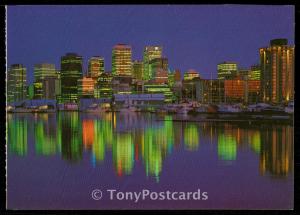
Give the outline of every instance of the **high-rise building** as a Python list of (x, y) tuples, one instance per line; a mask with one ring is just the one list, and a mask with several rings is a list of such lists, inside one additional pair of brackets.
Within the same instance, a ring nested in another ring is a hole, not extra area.
[(241, 68), (239, 69), (238, 70), (237, 75), (239, 79), (243, 79), (248, 80), (250, 75), (250, 70), (245, 68)]
[(168, 73), (167, 71), (162, 69), (158, 69), (155, 74), (154, 81), (155, 83), (160, 84), (168, 84)]
[(52, 77), (57, 78), (57, 72), (54, 64), (44, 63), (42, 64), (36, 64), (34, 67), (34, 76), (35, 82), (43, 82), (41, 81), (48, 77)]
[(61, 57), (61, 98), (63, 102), (77, 102), (78, 96), (78, 79), (82, 78), (82, 57), (74, 53), (67, 53), (66, 55)]
[(152, 76), (153, 77), (151, 73), (150, 61), (156, 58), (161, 58), (162, 56), (162, 47), (160, 46), (146, 46), (144, 50), (143, 60), (144, 64), (144, 80), (151, 80)]
[(236, 77), (237, 73), (237, 64), (234, 62), (224, 62), (217, 65), (218, 80), (219, 79), (234, 79)]
[(21, 101), (27, 98), (27, 94), (26, 75), (27, 71), (25, 67), (21, 64), (12, 64), (10, 68), (8, 69), (7, 78), (7, 100), (8, 102), (12, 102)]
[(99, 77), (104, 71), (104, 58), (99, 56), (94, 56), (89, 59), (88, 66), (88, 76), (92, 78), (96, 81), (97, 81)]
[(78, 79), (78, 94), (80, 98), (93, 98), (94, 96), (95, 80), (93, 78), (89, 77), (83, 77), (82, 79)]
[(41, 82), (42, 84), (42, 98), (49, 99), (57, 99), (57, 96), (61, 95), (61, 83), (59, 78), (53, 77), (47, 77)]
[(94, 94), (95, 98), (111, 98), (113, 93), (112, 84), (112, 80), (113, 78), (111, 74), (107, 72), (105, 72), (101, 74), (96, 85), (95, 91)]
[(262, 101), (265, 102), (277, 103), (286, 102), (293, 100), (294, 96), (294, 46), (289, 46), (287, 39), (275, 39), (270, 41), (270, 47), (260, 48), (259, 52), (260, 52), (261, 78), (261, 93)]
[(134, 61), (133, 62), (133, 67), (132, 65), (133, 78), (137, 80), (142, 80), (143, 78), (143, 73), (144, 69), (143, 62), (141, 61), (136, 60)]
[(132, 55), (131, 46), (123, 44), (118, 44), (113, 47), (112, 56), (112, 75), (115, 76), (131, 76), (132, 74)]
[(156, 77), (156, 73), (161, 70), (168, 71), (168, 59), (166, 58), (156, 58), (149, 61), (149, 66), (150, 70), (149, 75), (149, 80), (154, 79)]
[(184, 79), (185, 81), (192, 80), (195, 78), (200, 78), (200, 77), (199, 73), (195, 70), (194, 69), (190, 69), (184, 73)]
[(251, 66), (249, 77), (249, 80), (260, 80), (261, 74), (261, 70), (259, 65), (255, 65)]

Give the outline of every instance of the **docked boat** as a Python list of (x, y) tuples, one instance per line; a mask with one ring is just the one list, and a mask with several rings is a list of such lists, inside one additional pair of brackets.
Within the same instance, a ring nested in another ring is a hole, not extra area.
[(183, 103), (178, 105), (176, 113), (179, 114), (184, 114), (184, 115), (188, 114), (189, 111), (193, 110), (192, 104), (187, 103)]
[(284, 108), (285, 113), (292, 114), (294, 113), (294, 102), (289, 102), (287, 107)]
[(119, 110), (119, 111), (123, 113), (132, 112), (136, 112), (137, 110), (137, 108), (133, 106), (125, 106), (123, 107)]
[(109, 110), (109, 108), (104, 107), (100, 107), (98, 104), (93, 104), (91, 105), (84, 110), (83, 111), (83, 112), (92, 113), (99, 113), (108, 112)]
[(242, 110), (240, 106), (236, 105), (218, 105), (218, 112), (221, 113), (238, 113), (242, 112)]

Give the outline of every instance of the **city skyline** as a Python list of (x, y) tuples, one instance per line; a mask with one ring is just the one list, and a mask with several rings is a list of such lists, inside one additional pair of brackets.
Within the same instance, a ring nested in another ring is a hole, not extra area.
[[(54, 64), (58, 70), (60, 57), (69, 52), (74, 52), (83, 57), (83, 71), (86, 72), (88, 65), (88, 60), (93, 56), (99, 56), (104, 57), (105, 71), (111, 71), (111, 53), (113, 46), (119, 43), (124, 43), (132, 46), (132, 60), (142, 60), (145, 46), (163, 46), (163, 56), (168, 58), (170, 70), (180, 69), (181, 74), (190, 69), (195, 69), (204, 78), (217, 77), (217, 64), (227, 60), (237, 62), (239, 68), (244, 68), (259, 63), (259, 48), (268, 46), (271, 39), (278, 38), (287, 38), (290, 44), (294, 44), (294, 13), (293, 6), (250, 6), (228, 5), (206, 6), (175, 6), (87, 6), (83, 7), (69, 6), (52, 7), (48, 6), (39, 7), (33, 6), (9, 6), (7, 20), (7, 56), (7, 66), (17, 63), (21, 63), (27, 68), (28, 82), (33, 83), (33, 68), (36, 63), (49, 63)], [(64, 33), (53, 36), (46, 35), (54, 28), (61, 29), (64, 25)], [(238, 13), (240, 19), (240, 23), (230, 22)], [(147, 22), (148, 14), (157, 15), (152, 17), (153, 22)], [(74, 17), (75, 13), (88, 14), (89, 16)], [(155, 22), (160, 15), (166, 19)], [(209, 13), (212, 11), (219, 12), (212, 17)], [(122, 15), (126, 15), (129, 19), (121, 20)], [(215, 38), (221, 30), (223, 36)], [(201, 19), (205, 14), (208, 16), (205, 20)], [(255, 11), (256, 17), (249, 16)], [(101, 31), (101, 27), (105, 27), (105, 31)], [(110, 28), (116, 29), (111, 33)], [(45, 9), (47, 13), (40, 13)], [(52, 14), (57, 15), (49, 19)], [(30, 51), (37, 54), (30, 55)], [(65, 8), (69, 8), (66, 14)], [(102, 19), (96, 19), (99, 15)], [(39, 16), (38, 22), (35, 17)], [(48, 24), (42, 26), (43, 22)], [(57, 22), (58, 18), (62, 22)], [(195, 27), (199, 23), (199, 28)], [(92, 25), (91, 29), (86, 29)], [(120, 29), (120, 33), (115, 32)]]

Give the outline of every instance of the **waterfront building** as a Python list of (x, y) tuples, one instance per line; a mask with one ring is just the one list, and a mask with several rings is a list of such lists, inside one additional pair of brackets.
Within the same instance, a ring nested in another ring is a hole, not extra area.
[(132, 55), (131, 46), (123, 44), (118, 44), (113, 47), (112, 56), (112, 75), (115, 76), (131, 76), (132, 74)]
[(57, 96), (61, 95), (61, 82), (59, 78), (55, 77), (46, 77), (46, 78), (42, 80), (41, 85), (42, 83), (42, 98), (47, 99), (57, 99)]
[(111, 98), (113, 93), (112, 86), (112, 81), (113, 77), (112, 77), (111, 73), (105, 72), (99, 76), (98, 81), (96, 85), (94, 94), (95, 98)]
[(196, 100), (202, 103), (216, 104), (223, 103), (225, 102), (224, 89), (224, 80), (216, 79), (209, 80), (205, 79), (198, 79), (200, 80), (195, 82), (196, 90)]
[(132, 71), (133, 75), (132, 73), (134, 79), (138, 81), (143, 80), (143, 76), (144, 68), (143, 61), (141, 61), (135, 60), (134, 62), (133, 60), (132, 67)]
[(270, 46), (268, 47), (258, 49), (260, 54), (261, 76), (261, 96), (263, 102), (272, 103), (277, 103), (288, 102), (294, 99), (294, 46), (288, 45), (287, 39), (275, 39), (270, 41)]
[[(196, 100), (196, 95), (197, 91), (196, 87), (197, 83), (198, 82), (200, 81), (200, 77), (193, 77), (193, 78), (186, 76), (184, 80), (182, 82), (182, 95), (184, 99), (187, 99)], [(197, 74), (199, 75), (198, 72)]]
[(93, 98), (94, 96), (95, 80), (93, 78), (89, 77), (83, 77), (82, 79), (78, 79), (78, 94), (80, 98)]
[(104, 58), (99, 56), (93, 56), (95, 57), (91, 57), (88, 62), (88, 76), (96, 81), (97, 81), (99, 77), (104, 71)]
[(239, 102), (246, 103), (257, 103), (259, 100), (260, 85), (260, 81), (258, 80), (249, 80), (236, 79), (232, 80), (226, 80), (224, 81), (225, 101), (227, 103), (235, 103)]
[(26, 77), (27, 71), (25, 67), (21, 64), (12, 64), (8, 70), (7, 75), (7, 101), (9, 102), (13, 102), (25, 100), (27, 97), (27, 90)]
[(154, 83), (159, 84), (168, 84), (168, 75), (169, 75), (167, 70), (162, 69), (158, 69), (155, 74), (154, 81)]
[(67, 53), (66, 55), (61, 57), (61, 96), (62, 102), (77, 102), (78, 100), (78, 79), (81, 79), (83, 75), (82, 72), (82, 61), (83, 61), (82, 57), (78, 55), (75, 53)]
[(43, 99), (43, 86), (41, 82), (34, 82), (33, 85), (33, 99)]
[(34, 69), (34, 78), (35, 82), (42, 82), (44, 79), (49, 77), (58, 78), (58, 74), (54, 64), (44, 63), (40, 64), (35, 64)]
[(162, 47), (160, 46), (146, 46), (144, 50), (143, 59), (144, 70), (143, 79), (146, 80), (151, 80), (153, 76), (152, 76), (151, 72), (150, 61), (157, 58), (161, 58), (162, 56)]
[(260, 80), (261, 74), (261, 69), (259, 65), (252, 65), (250, 69), (249, 80)]
[(237, 77), (240, 79), (244, 79), (242, 80), (247, 79), (248, 81), (250, 74), (250, 70), (245, 68), (240, 68), (237, 73)]
[(128, 76), (116, 76), (118, 77), (113, 77), (112, 81), (112, 85), (113, 93), (116, 94), (131, 94), (132, 92), (132, 78)]
[(172, 92), (170, 87), (166, 84), (158, 84), (151, 82), (144, 85), (144, 91), (145, 93), (154, 94), (164, 94), (165, 98), (165, 102), (168, 103), (173, 102), (175, 99), (173, 92)]
[(156, 76), (156, 74), (159, 70), (163, 70), (168, 71), (168, 59), (166, 58), (156, 58), (149, 61), (149, 69), (150, 67), (149, 76), (150, 80), (154, 79)]
[(196, 78), (200, 78), (200, 77), (199, 73), (195, 70), (194, 69), (190, 69), (184, 73), (184, 81), (194, 80), (192, 79)]
[(233, 62), (224, 62), (217, 65), (218, 80), (219, 79), (234, 79), (237, 75), (237, 63)]

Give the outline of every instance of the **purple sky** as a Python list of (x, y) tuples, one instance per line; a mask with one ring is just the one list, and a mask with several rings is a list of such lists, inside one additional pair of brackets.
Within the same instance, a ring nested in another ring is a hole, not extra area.
[(111, 57), (112, 47), (118, 43), (126, 43), (131, 45), (133, 50), (133, 59), (142, 59), (144, 45), (163, 45), (163, 53), (169, 60), (170, 69), (178, 68), (183, 72), (191, 68), (195, 69), (205, 78), (216, 77), (216, 70), (217, 64), (223, 61), (236, 61), (239, 67), (248, 67), (259, 62), (258, 48), (269, 45), (270, 39), (279, 38), (287, 38), (290, 44), (294, 44), (294, 6), (286, 6), (223, 5), (215, 6), (193, 5), (135, 6), (126, 5), (116, 6), (101, 6), (7, 6), (7, 46), (8, 64), (21, 63), (27, 67), (29, 83), (33, 82), (33, 64), (46, 62), (53, 63), (60, 69), (60, 57), (68, 52), (76, 52), (84, 57), (84, 69), (87, 69), (87, 61), (91, 56), (98, 55), (105, 57), (105, 70), (111, 70)]

